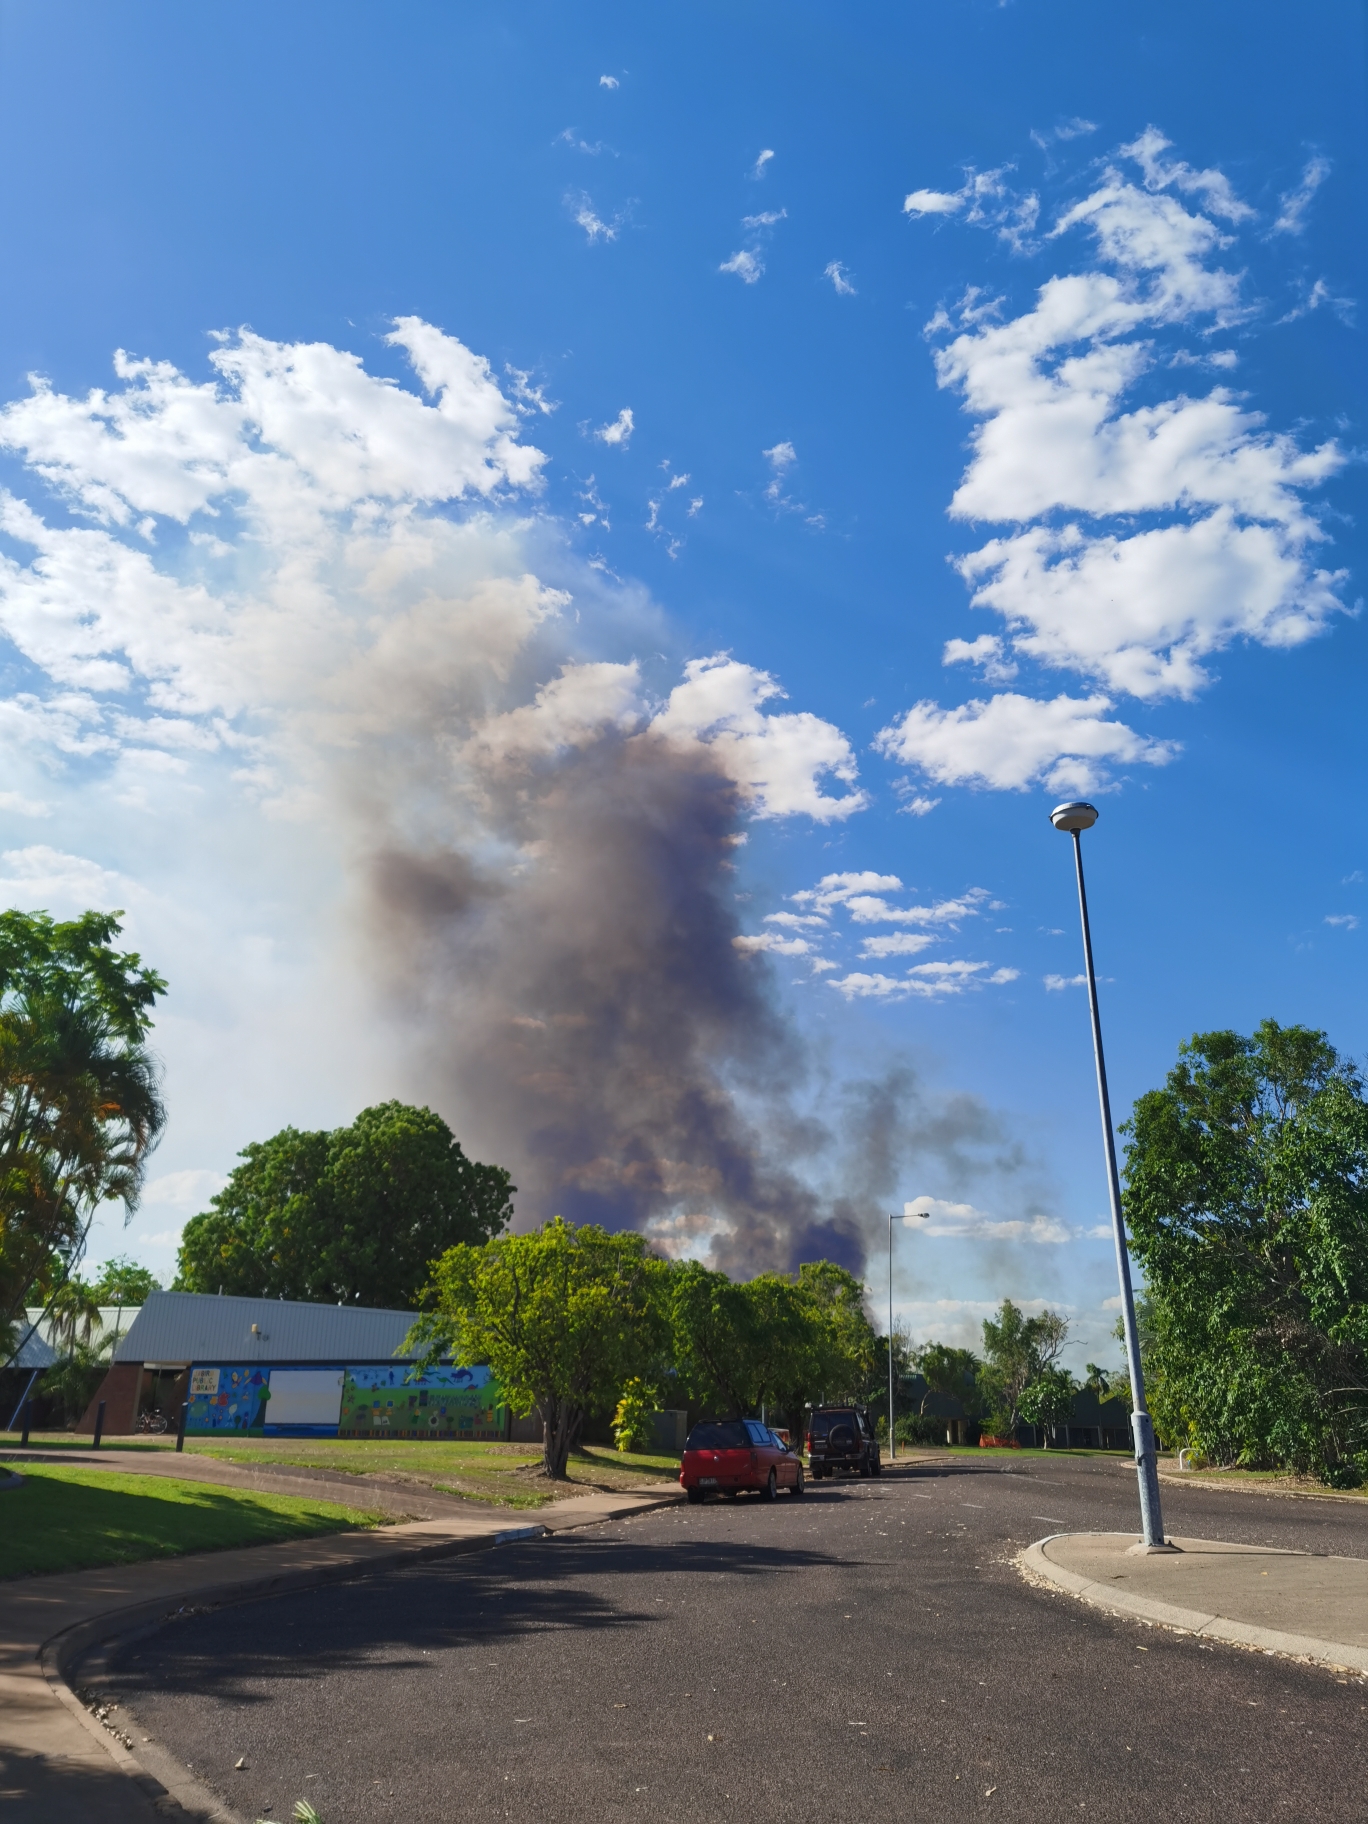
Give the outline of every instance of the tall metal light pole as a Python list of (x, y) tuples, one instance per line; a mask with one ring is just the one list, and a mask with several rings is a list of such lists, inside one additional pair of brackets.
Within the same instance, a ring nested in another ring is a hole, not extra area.
[(919, 1216), (926, 1217), (929, 1212), (915, 1210), (909, 1202), (901, 1216), (889, 1212), (889, 1247), (888, 1251), (889, 1269), (888, 1380), (888, 1396), (889, 1452), (890, 1460), (896, 1460), (896, 1449), (894, 1426), (894, 1365), (893, 1342), (893, 1225), (895, 1221)]
[(1058, 805), (1050, 814), (1053, 827), (1073, 836), (1086, 973), (1112, 1221), (1122, 1305), (1123, 1327), (1133, 1399), (1132, 1422), (1144, 1543), (1139, 1549), (1152, 1552), (1172, 1550), (1164, 1538), (1153, 1426), (1146, 1405), (1128, 1252), (1123, 1220), (1115, 1144), (1107, 1082), (1081, 850), (1081, 833), (1097, 822), (1097, 808), (1083, 801)]

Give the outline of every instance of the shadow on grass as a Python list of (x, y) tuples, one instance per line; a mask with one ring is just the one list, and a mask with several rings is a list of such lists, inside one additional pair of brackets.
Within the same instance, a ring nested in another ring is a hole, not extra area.
[[(669, 1577), (683, 1600), (702, 1599), (714, 1577), (762, 1578), (853, 1563), (814, 1549), (683, 1539), (657, 1545), (563, 1537), (506, 1549), (494, 1559), (439, 1561), (354, 1582), (201, 1613), (174, 1622), (154, 1638), (133, 1643), (112, 1667), (107, 1684), (133, 1707), (140, 1693), (189, 1692), (247, 1705), (271, 1704), (276, 1682), (310, 1681), (343, 1671), (433, 1674), (435, 1652), (466, 1648), (474, 1652), (543, 1632), (618, 1633), (659, 1625), (668, 1613), (635, 1605), (634, 1584)], [(614, 1596), (611, 1600), (590, 1588), (611, 1553)]]
[(6, 1536), (0, 1572), (4, 1579), (132, 1562), (193, 1552), (239, 1548), (319, 1535), (374, 1523), (374, 1518), (356, 1509), (309, 1499), (131, 1476), (118, 1471), (106, 1480), (96, 1471), (37, 1468), (27, 1471), (23, 1485), (0, 1493), (0, 1518)]

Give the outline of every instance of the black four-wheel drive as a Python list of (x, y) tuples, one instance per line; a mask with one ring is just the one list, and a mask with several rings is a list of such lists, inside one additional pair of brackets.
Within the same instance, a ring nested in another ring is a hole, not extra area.
[(813, 1478), (818, 1480), (837, 1473), (876, 1475), (881, 1474), (881, 1454), (867, 1409), (850, 1406), (818, 1407), (810, 1415), (808, 1429), (809, 1466)]

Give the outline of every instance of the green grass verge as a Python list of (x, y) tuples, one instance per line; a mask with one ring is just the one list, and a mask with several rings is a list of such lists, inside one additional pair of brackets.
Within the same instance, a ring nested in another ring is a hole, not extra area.
[[(185, 1453), (246, 1464), (278, 1463), (362, 1475), (382, 1474), (483, 1503), (516, 1508), (538, 1508), (567, 1495), (566, 1484), (549, 1484), (540, 1475), (541, 1450), (535, 1445), (449, 1440), (378, 1440), (374, 1439), (205, 1437), (186, 1439)], [(677, 1481), (679, 1458), (649, 1453), (620, 1453), (608, 1446), (588, 1446), (572, 1453), (567, 1470), (570, 1486), (623, 1489)], [(151, 1439), (141, 1436), (104, 1440), (103, 1450), (143, 1452), (174, 1449), (174, 1437)], [(33, 1433), (31, 1446), (45, 1450), (90, 1450), (91, 1439), (66, 1433)], [(17, 1446), (18, 1436), (0, 1434), (0, 1448)]]
[(180, 1554), (266, 1544), (383, 1524), (384, 1516), (324, 1501), (235, 1490), (166, 1478), (52, 1465), (23, 1465), (24, 1485), (0, 1491), (0, 1574), (7, 1578), (125, 1563)]

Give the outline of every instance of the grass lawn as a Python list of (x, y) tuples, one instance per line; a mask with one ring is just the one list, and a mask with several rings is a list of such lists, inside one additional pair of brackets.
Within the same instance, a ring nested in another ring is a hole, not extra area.
[[(186, 1439), (186, 1453), (233, 1462), (290, 1464), (360, 1475), (382, 1474), (482, 1502), (517, 1508), (538, 1508), (571, 1492), (563, 1485), (548, 1484), (540, 1475), (540, 1449), (534, 1445), (479, 1442), (312, 1438), (228, 1438)], [(572, 1488), (638, 1488), (644, 1483), (671, 1483), (678, 1480), (678, 1457), (618, 1452), (608, 1446), (587, 1446), (571, 1455), (567, 1470)], [(106, 1439), (101, 1448), (140, 1452), (174, 1450), (174, 1437), (139, 1437)], [(90, 1449), (90, 1437), (34, 1432), (30, 1443), (41, 1449)], [(0, 1448), (18, 1443), (17, 1435), (0, 1433)]]
[(24, 1465), (24, 1485), (0, 1491), (0, 1576), (11, 1577), (131, 1562), (186, 1553), (265, 1544), (382, 1524), (385, 1517), (328, 1502), (236, 1490), (164, 1478), (52, 1465)]

